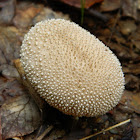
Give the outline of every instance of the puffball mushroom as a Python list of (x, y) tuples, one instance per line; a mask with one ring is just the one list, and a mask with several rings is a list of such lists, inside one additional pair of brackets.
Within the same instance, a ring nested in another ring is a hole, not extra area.
[(117, 105), (122, 95), (124, 88), (124, 77), (120, 63), (116, 56), (112, 52), (112, 51), (94, 36), (84, 29), (78, 25), (72, 22), (66, 20), (60, 19), (52, 19), (50, 20), (42, 21), (38, 23), (33, 27), (30, 30), (25, 36), (21, 48), (21, 62), (24, 69), (26, 78), (27, 78), (37, 93), (47, 101), (47, 103), (61, 111), (66, 114), (75, 116), (80, 117), (84, 116), (89, 117), (101, 115), (107, 112)]

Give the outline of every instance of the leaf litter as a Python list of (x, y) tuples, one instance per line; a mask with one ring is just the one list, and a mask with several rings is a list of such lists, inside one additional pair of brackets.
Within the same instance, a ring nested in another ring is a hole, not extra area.
[(2, 128), (2, 133), (3, 139), (11, 138), (17, 136), (21, 136), (29, 134), (35, 130), (40, 124), (41, 119), (40, 114), (40, 112), (38, 108), (33, 100), (30, 96), (25, 94), (12, 99), (7, 102), (4, 103), (1, 108), (0, 112)]
[[(93, 4), (91, 0), (86, 7), (86, 11), (84, 17), (84, 21), (82, 26), (94, 34), (108, 46), (110, 47), (120, 60), (125, 74), (126, 82), (126, 88), (123, 96), (119, 104), (115, 108), (104, 115), (97, 118), (79, 118), (76, 124), (75, 121), (71, 122), (72, 118), (58, 112), (54, 109), (47, 107), (52, 113), (45, 113), (47, 121), (43, 124), (55, 127), (42, 139), (78, 139), (98, 132), (101, 130), (125, 120), (131, 118), (131, 123), (112, 130), (98, 136), (93, 138), (101, 140), (104, 139), (138, 139), (140, 135), (139, 123), (140, 119), (140, 79), (140, 37), (139, 10), (139, 0), (127, 0), (123, 1), (105, 0), (101, 1), (97, 0), (98, 4)], [(40, 111), (35, 103), (27, 93), (29, 94), (25, 87), (20, 82), (14, 79), (20, 77), (16, 73), (15, 68), (13, 64), (13, 60), (19, 58), (20, 46), (24, 35), (29, 29), (33, 25), (41, 20), (53, 18), (66, 18), (80, 24), (80, 18), (81, 12), (72, 6), (79, 7), (71, 4), (75, 0), (70, 0), (65, 4), (61, 4), (62, 0), (43, 2), (38, 3), (31, 1), (17, 1), (15, 4), (14, 1), (7, 0), (0, 2), (0, 6), (2, 6), (2, 10), (9, 12), (11, 11), (11, 15), (6, 17), (7, 13), (1, 11), (4, 18), (0, 18), (0, 69), (0, 95), (1, 117), (0, 130), (2, 133), (3, 138), (10, 138), (20, 136), (28, 140), (34, 138), (36, 138), (38, 130), (36, 130), (41, 125), (40, 121), (41, 121)], [(30, 114), (31, 107), (34, 115)], [(106, 22), (102, 22), (104, 18), (107, 18)], [(94, 14), (89, 12), (94, 10)], [(50, 122), (48, 117), (52, 118)], [(12, 127), (9, 125), (14, 124)], [(9, 2), (9, 5), (5, 5)], [(17, 10), (12, 11), (13, 9)]]

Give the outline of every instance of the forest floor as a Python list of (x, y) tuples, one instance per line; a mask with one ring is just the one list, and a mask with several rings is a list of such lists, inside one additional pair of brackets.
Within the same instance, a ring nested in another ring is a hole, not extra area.
[[(102, 134), (93, 137), (90, 139), (99, 140), (140, 140), (140, 0), (127, 0), (111, 3), (111, 0), (105, 0), (97, 4), (91, 5), (84, 10), (83, 24), (81, 25), (81, 9), (76, 6), (66, 2), (64, 3), (59, 0), (54, 1), (52, 0), (45, 1), (21, 0), (17, 1), (13, 0), (2, 0), (0, 3), (0, 105), (1, 109), (0, 115), (1, 119), (0, 124), (0, 139), (12, 138), (18, 136), (19, 139), (29, 140), (37, 138), (37, 140), (41, 139), (42, 133), (47, 130), (49, 131), (47, 135), (42, 140), (54, 140), (58, 139), (63, 140), (76, 140), (95, 133), (128, 119), (131, 119), (131, 122), (110, 130)], [(125, 78), (125, 90), (121, 100), (117, 106), (106, 114), (95, 118), (87, 118), (83, 117), (76, 120), (70, 116), (65, 115), (54, 109), (48, 106), (48, 115), (46, 112), (46, 121), (42, 120), (40, 112), (32, 99), (29, 97), (28, 92), (18, 79), (19, 79), (19, 75), (14, 65), (14, 60), (20, 58), (20, 47), (25, 34), (28, 32), (30, 28), (40, 21), (52, 18), (60, 18), (70, 20), (75, 22), (93, 34), (108, 46), (116, 55), (121, 62)]]

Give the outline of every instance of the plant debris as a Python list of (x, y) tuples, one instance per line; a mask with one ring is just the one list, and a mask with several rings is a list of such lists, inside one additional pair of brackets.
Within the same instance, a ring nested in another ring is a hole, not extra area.
[[(94, 136), (93, 139), (103, 140), (104, 139), (111, 139), (115, 140), (122, 139), (134, 139), (138, 140), (140, 136), (140, 21), (138, 17), (140, 16), (140, 0), (92, 0), (86, 1), (85, 9), (82, 27), (89, 31), (96, 36), (108, 46), (117, 56), (121, 63), (125, 77), (125, 91), (119, 104), (115, 108), (104, 115), (96, 118), (88, 118), (82, 117), (77, 120), (69, 116), (65, 115), (48, 105), (45, 106), (45, 110), (40, 110), (30, 96), (26, 86), (22, 85), (22, 81), (16, 80), (20, 78), (14, 64), (14, 60), (20, 58), (19, 51), (20, 53), (20, 47), (24, 36), (29, 30), (33, 26), (39, 21), (54, 18), (58, 18), (67, 19), (80, 24), (81, 20), (81, 10), (80, 12), (81, 5), (80, 1), (72, 0), (47, 0), (37, 1), (29, 0), (31, 1), (21, 0), (1, 0), (0, 3), (0, 139), (5, 139), (9, 138), (30, 140), (38, 137), (44, 140), (53, 139), (71, 139), (73, 140), (82, 138), (98, 133), (98, 132), (125, 120), (131, 119), (131, 123), (126, 124), (110, 130), (106, 131), (106, 135), (102, 134)], [(45, 126), (40, 133), (43, 135), (37, 135), (40, 131), (39, 127), (43, 125)], [(52, 130), (45, 133), (50, 126), (54, 126)], [(22, 80), (25, 80), (23, 73)]]
[(38, 108), (33, 100), (30, 96), (25, 94), (26, 95), (19, 96), (10, 100), (3, 104), (0, 111), (1, 119), (2, 135), (3, 139), (11, 138), (17, 136), (21, 136), (29, 134), (35, 130), (40, 125), (41, 115), (40, 117), (40, 112)]

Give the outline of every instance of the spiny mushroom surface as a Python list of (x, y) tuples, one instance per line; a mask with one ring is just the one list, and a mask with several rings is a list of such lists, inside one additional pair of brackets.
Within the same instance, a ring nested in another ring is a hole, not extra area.
[(42, 97), (52, 106), (58, 109), (64, 113), (70, 115), (77, 116), (81, 117), (82, 116), (92, 117), (93, 116), (101, 115), (107, 112), (117, 105), (122, 95), (124, 88), (124, 77), (120, 63), (116, 56), (112, 52), (108, 47), (107, 47), (93, 35), (87, 31), (76, 24), (72, 22), (60, 19), (52, 19), (37, 23), (34, 28), (33, 26), (27, 34), (26, 34), (21, 47), (21, 62), (23, 67), (25, 71), (26, 77), (34, 88), (38, 93)]

